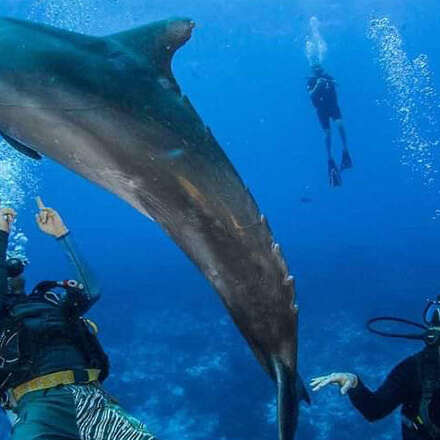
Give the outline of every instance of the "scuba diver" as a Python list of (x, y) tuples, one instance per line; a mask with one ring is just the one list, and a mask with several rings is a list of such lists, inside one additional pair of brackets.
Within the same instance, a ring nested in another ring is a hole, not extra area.
[[(373, 333), (388, 337), (421, 340), (425, 341), (425, 348), (418, 353), (405, 359), (394, 368), (380, 387), (374, 392), (370, 391), (357, 375), (350, 373), (336, 373), (311, 379), (311, 384), (313, 391), (317, 391), (330, 384), (339, 385), (341, 394), (347, 394), (355, 407), (368, 421), (372, 422), (385, 417), (401, 405), (402, 423), (402, 440), (440, 440), (440, 295), (434, 300), (429, 300), (424, 312), (424, 325), (400, 318), (388, 317), (373, 318), (367, 322), (368, 329)], [(411, 334), (392, 333), (378, 330), (373, 326), (378, 322), (397, 322), (423, 329), (423, 333)]]
[(87, 267), (76, 252), (70, 233), (59, 214), (55, 210), (45, 207), (41, 199), (37, 198), (39, 211), (35, 219), (42, 232), (56, 238), (73, 264), (77, 274), (77, 280), (53, 281), (43, 281), (37, 284), (29, 295), (25, 293), (24, 264), (19, 258), (6, 259), (9, 232), (17, 214), (12, 209), (0, 208), (0, 403), (13, 423), (11, 440), (30, 440), (45, 439), (68, 440), (155, 440), (142, 423), (126, 413), (113, 398), (102, 389), (101, 384), (109, 374), (108, 360), (96, 336), (98, 326), (83, 316), (99, 299), (100, 293)]
[[(326, 73), (320, 64), (314, 64), (311, 66), (312, 72), (312, 76), (308, 78), (307, 87), (312, 103), (316, 109), (319, 120), (325, 135), (325, 144), (328, 156), (328, 168), (329, 182), (330, 186), (338, 186), (342, 185), (342, 179), (339, 172), (346, 169), (352, 168), (352, 161), (348, 150), (345, 129), (343, 124), (341, 112), (337, 101), (336, 84), (335, 79)], [(343, 148), (340, 171), (332, 155), (331, 142), (332, 144), (331, 136), (330, 119), (333, 119), (338, 126)]]

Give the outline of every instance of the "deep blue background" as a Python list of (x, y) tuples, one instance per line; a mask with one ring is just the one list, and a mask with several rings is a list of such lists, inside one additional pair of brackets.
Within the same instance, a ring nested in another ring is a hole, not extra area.
[[(435, 87), (439, 91), (438, 1), (359, 1), (199, 0), (46, 0), (2, 0), (0, 14), (46, 22), (99, 36), (171, 16), (190, 16), (198, 23), (192, 39), (175, 57), (174, 72), (183, 89), (213, 131), (264, 211), (297, 279), (298, 303), (301, 309), (300, 368), (305, 379), (341, 369), (360, 373), (368, 385), (376, 386), (396, 362), (420, 347), (413, 343), (379, 340), (365, 333), (364, 321), (373, 315), (390, 313), (419, 320), (425, 298), (438, 293), (440, 222), (431, 218), (440, 206), (438, 182), (426, 187), (422, 175), (401, 164), (403, 145), (397, 141), (402, 127), (393, 109), (393, 90), (389, 90), (374, 42), (366, 37), (371, 18), (388, 16), (401, 33), (405, 51), (411, 60), (421, 53), (428, 55)], [(33, 195), (40, 193), (48, 205), (60, 210), (103, 285), (103, 297), (91, 313), (100, 325), (102, 338), (112, 357), (113, 373), (106, 386), (133, 412), (146, 421), (162, 440), (193, 439), (239, 440), (275, 438), (273, 387), (242, 340), (210, 286), (161, 229), (120, 200), (47, 160), (32, 171), (42, 179), (37, 188), (31, 188), (20, 211), (19, 226), (28, 234), (29, 282), (67, 277), (72, 273), (56, 244), (38, 232), (33, 222)], [(339, 95), (355, 165), (344, 177), (343, 188), (328, 188), (322, 134), (304, 86), (309, 72), (303, 47), (311, 15), (318, 16), (329, 49), (324, 64), (339, 83)], [(314, 396), (313, 407), (303, 409), (298, 439), (398, 438), (398, 420), (392, 418), (369, 426), (333, 388)], [(433, 167), (439, 169), (439, 153), (434, 149)], [(432, 129), (421, 120), (417, 122), (420, 132)], [(300, 203), (303, 196), (313, 199), (310, 203)], [(438, 121), (438, 101), (433, 116)]]

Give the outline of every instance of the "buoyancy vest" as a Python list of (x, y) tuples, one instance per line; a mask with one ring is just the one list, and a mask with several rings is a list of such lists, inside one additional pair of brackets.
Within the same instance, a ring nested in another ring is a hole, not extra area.
[[(4, 391), (39, 376), (54, 372), (35, 366), (35, 360), (40, 353), (60, 344), (71, 345), (82, 355), (86, 368), (101, 369), (99, 380), (104, 381), (109, 373), (109, 361), (96, 335), (95, 326), (90, 326), (89, 321), (75, 312), (76, 308), (84, 297), (81, 285), (74, 281), (57, 282), (53, 281), (46, 281), (38, 284), (31, 294), (20, 299), (10, 307), (0, 319), (0, 393)], [(59, 301), (60, 297), (49, 289), (62, 288), (72, 301), (71, 306)], [(67, 358), (65, 367), (69, 367)]]

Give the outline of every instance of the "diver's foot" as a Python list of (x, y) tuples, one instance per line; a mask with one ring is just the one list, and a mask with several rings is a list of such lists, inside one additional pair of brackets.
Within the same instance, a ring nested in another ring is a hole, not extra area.
[(334, 159), (329, 159), (328, 161), (328, 165), (329, 185), (332, 187), (341, 186), (342, 184), (342, 179), (340, 175), (339, 171), (335, 162)]
[(348, 150), (346, 149), (344, 149), (342, 155), (342, 157), (340, 169), (342, 172), (343, 170), (352, 168), (353, 166), (352, 160)]

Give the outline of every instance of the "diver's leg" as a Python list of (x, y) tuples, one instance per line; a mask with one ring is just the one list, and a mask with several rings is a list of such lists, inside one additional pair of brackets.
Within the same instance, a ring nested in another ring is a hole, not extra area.
[(324, 129), (324, 133), (325, 145), (328, 157), (328, 161), (332, 159), (331, 146), (331, 130), (329, 126), (328, 128)]
[(335, 161), (332, 156), (331, 143), (331, 134), (330, 125), (324, 129), (325, 137), (325, 144), (327, 152), (328, 158), (328, 168), (329, 186), (339, 186), (342, 184), (342, 180), (340, 176), (338, 168)]
[(335, 122), (338, 127), (339, 132), (342, 143), (343, 148), (341, 164), (341, 170), (352, 168), (353, 164), (352, 165), (352, 160), (350, 154), (348, 150), (346, 134), (345, 128), (343, 123), (342, 118), (340, 118), (335, 120)]
[(324, 136), (325, 146), (327, 152), (328, 162), (328, 172), (329, 182), (330, 186), (338, 186), (342, 184), (342, 180), (341, 180), (337, 166), (332, 156), (331, 139), (330, 118), (330, 114), (327, 108), (323, 107), (318, 107), (317, 110), (318, 117), (322, 128), (324, 132)]
[(344, 125), (342, 119), (336, 119), (335, 122), (338, 127), (339, 132), (343, 147), (344, 150), (348, 150), (347, 143), (346, 133)]
[(78, 427), (82, 439), (99, 440), (118, 440), (122, 439), (139, 440), (158, 440), (155, 436), (148, 431), (144, 424), (124, 411), (118, 403), (98, 385), (73, 385), (69, 387), (73, 393), (77, 413)]
[(17, 418), (12, 428), (12, 433), (11, 440), (81, 440), (76, 422), (76, 417), (74, 404), (72, 396), (64, 387), (41, 391), (35, 391), (27, 394), (21, 398), (16, 409)]

